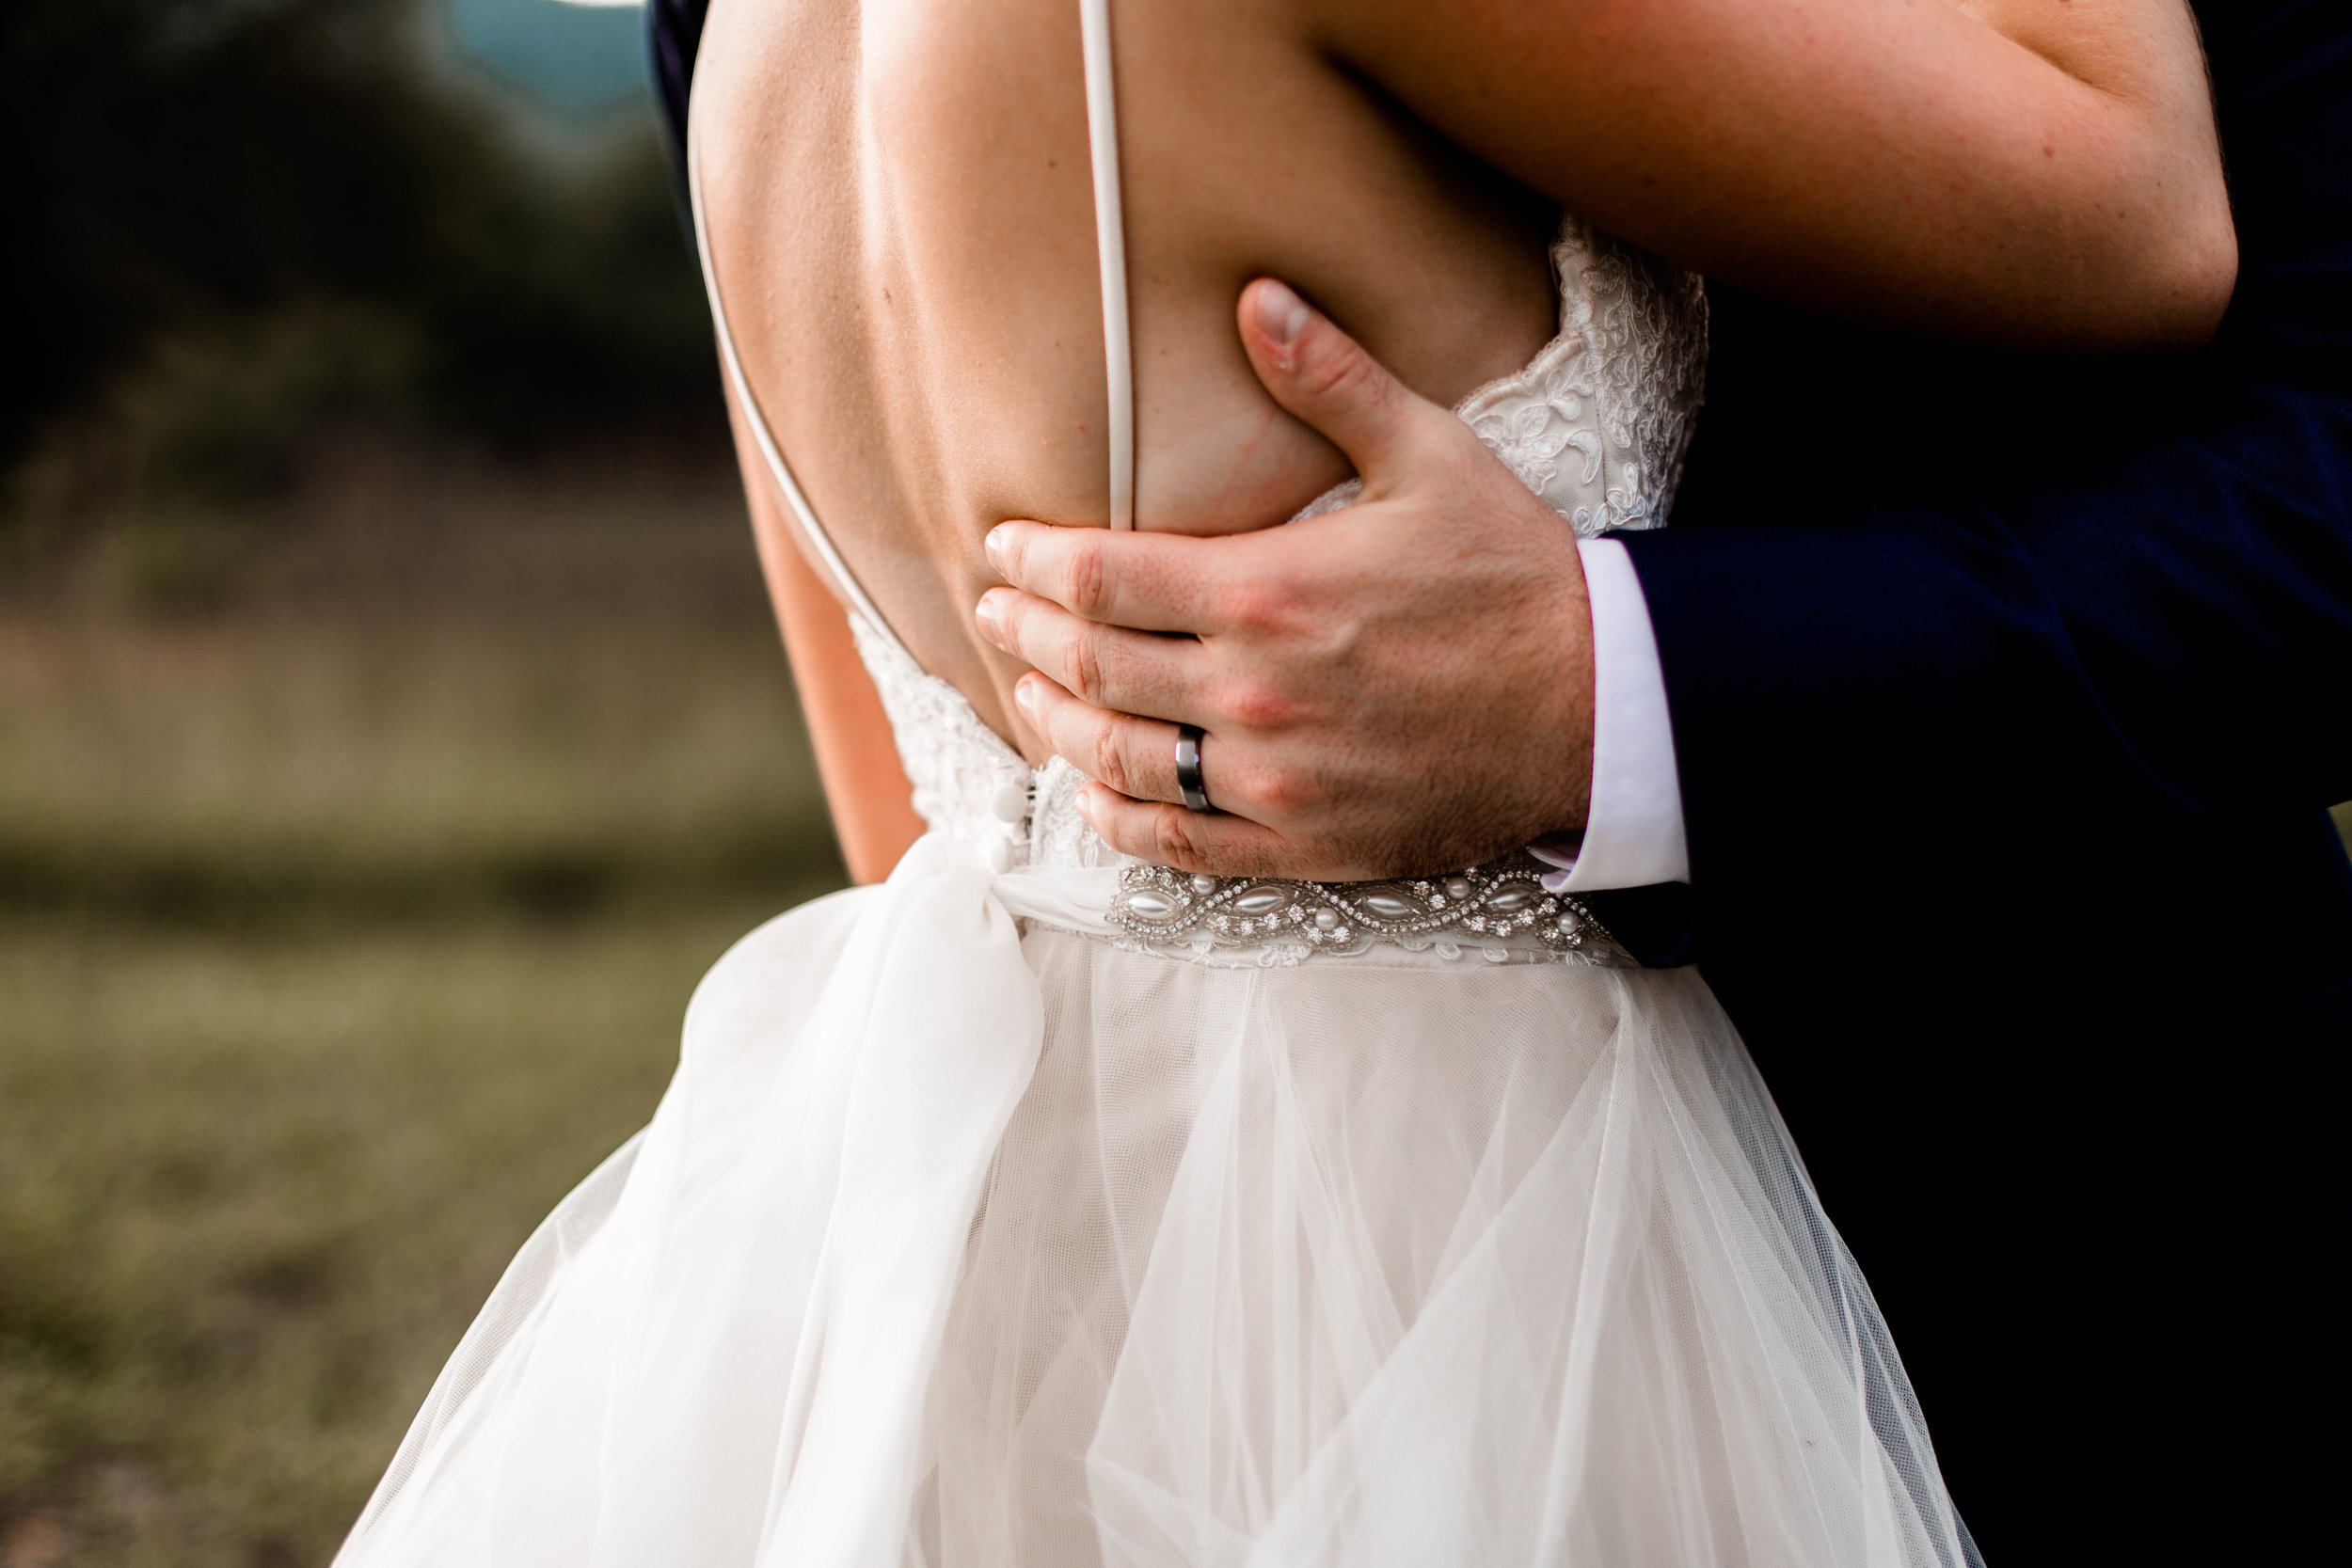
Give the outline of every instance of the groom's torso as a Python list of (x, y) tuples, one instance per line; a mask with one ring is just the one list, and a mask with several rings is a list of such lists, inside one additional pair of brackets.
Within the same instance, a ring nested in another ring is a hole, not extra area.
[[(2241, 1498), (2245, 1434), (2209, 1418), (2241, 1397), (2255, 1323), (2314, 1379), (2326, 1358), (2306, 1346), (2313, 1216), (2333, 1214), (2346, 1053), (2352, 1046), (2352, 869), (2321, 808), (2352, 790), (2352, 12), (2332, 0), (2201, 3), (2243, 253), (2239, 291), (2219, 341), (2174, 361), (2077, 363), (1949, 349), (1836, 326), (1717, 289), (1709, 390), (1674, 530), (1762, 528), (1830, 563), (1842, 546), (1901, 569), (1854, 577), (1832, 614), (1880, 632), (1819, 642), (1894, 651), (1865, 677), (1778, 659), (1779, 711), (1808, 726), (1800, 767), (1741, 772), (1737, 713), (1675, 713), (1691, 821), (1701, 965), (1743, 1029), (1913, 1367), (1963, 1513), (1981, 1518), (1989, 1561), (2058, 1560), (2072, 1544), (2177, 1528), (2179, 1548), (2230, 1508), (2259, 1536), (2302, 1504)], [(2169, 1518), (2163, 1478), (2198, 1475)], [(1804, 583), (1756, 580), (1756, 593), (1804, 593)]]
[[(1838, 810), (1883, 830), (1809, 857), (1803, 843), (1773, 851), (1797, 882), (1817, 861), (1864, 879), (1814, 932), (1835, 954), (1899, 960), (1930, 931), (1945, 950), (1909, 956), (1926, 973), (1977, 974), (1952, 1016), (2001, 1013), (2010, 1038), (2033, 1038), (2041, 1011), (1988, 999), (2027, 986), (2044, 998), (2094, 987), (2088, 965), (2166, 974), (2168, 1000), (2110, 994), (2101, 1007), (2169, 1035), (2210, 1006), (2234, 1008), (2241, 966), (2258, 967), (2268, 1002), (2322, 990), (2352, 974), (2352, 883), (2320, 810), (2352, 791), (2351, 657), (2321, 633), (2342, 619), (2285, 612), (2338, 587), (2351, 460), (2330, 410), (2352, 408), (2352, 15), (2322, 0), (2214, 0), (2201, 6), (2243, 253), (2239, 288), (2220, 338), (2195, 356), (2077, 362), (1935, 345), (1805, 317), (1733, 290), (1716, 288), (1707, 404), (1673, 521), (1676, 530), (1753, 526), (1949, 530), (2016, 570), (2064, 635), (2098, 721), (2020, 705), (2008, 718), (2014, 765), (1998, 798), (1847, 798)], [(1960, 667), (1885, 672), (1883, 708), (1848, 713), (1840, 738), (1857, 756), (1905, 741), (1904, 708), (1942, 709), (1994, 733), (2019, 693)], [(1855, 619), (1934, 616), (1933, 585), (1891, 584), (1881, 599), (1845, 607)], [(1826, 800), (1854, 772), (1828, 753), (1813, 788)], [(2024, 962), (1983, 973), (1979, 961), (2004, 953)], [(1783, 1026), (1775, 1005), (1756, 1019), (1767, 1037)], [(2227, 952), (2231, 978), (2200, 973)], [(1739, 831), (1769, 841), (1773, 824), (1758, 820)]]
[[(2195, 356), (2074, 362), (1945, 346), (1832, 324), (1716, 287), (1708, 401), (1673, 523), (1677, 530), (1766, 525), (1835, 531), (1873, 514), (1870, 527), (1963, 530), (1990, 556), (2014, 557), (2063, 632), (2108, 732), (2045, 759), (2020, 743), (2010, 794), (1998, 800), (1849, 800), (1846, 811), (1883, 818), (1892, 832), (1851, 869), (1876, 869), (1886, 885), (1821, 936), (1850, 954), (1903, 945), (1902, 923), (1886, 918), (1924, 868), (1974, 868), (1971, 917), (2012, 933), (2061, 925), (2074, 936), (2041, 961), (2185, 952), (2191, 927), (2223, 931), (2231, 953), (2265, 967), (2274, 990), (2341, 976), (2347, 919), (2340, 853), (2314, 814), (2352, 790), (2352, 722), (2344, 721), (2346, 653), (2312, 637), (2326, 617), (2262, 619), (2263, 598), (2330, 592), (2344, 547), (2322, 522), (2282, 528), (2258, 511), (2261, 497), (2278, 500), (2286, 518), (2342, 516), (2352, 458), (2312, 411), (2352, 405), (2352, 15), (2322, 0), (2211, 0), (2201, 6), (2243, 254), (2239, 289), (2219, 339)], [(1890, 701), (1963, 712), (1976, 697), (1963, 673), (1934, 670), (1886, 676)], [(1932, 602), (1892, 584), (1882, 601), (1851, 606), (1854, 618), (1933, 615)], [(1851, 733), (1857, 753), (1880, 743), (1865, 713)], [(1839, 759), (1823, 757), (1820, 790), (1836, 791)], [(1987, 701), (2016, 701), (1990, 678)], [(2161, 917), (2193, 904), (2195, 920)]]

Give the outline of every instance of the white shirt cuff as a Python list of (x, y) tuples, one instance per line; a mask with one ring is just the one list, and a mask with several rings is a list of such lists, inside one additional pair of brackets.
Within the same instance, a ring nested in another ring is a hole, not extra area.
[(1619, 540), (1579, 540), (1592, 623), (1595, 673), (1593, 769), (1587, 823), (1580, 845), (1571, 851), (1535, 847), (1537, 856), (1563, 868), (1543, 879), (1552, 892), (1589, 892), (1690, 880), (1685, 824), (1662, 671), (1645, 595), (1629, 553)]

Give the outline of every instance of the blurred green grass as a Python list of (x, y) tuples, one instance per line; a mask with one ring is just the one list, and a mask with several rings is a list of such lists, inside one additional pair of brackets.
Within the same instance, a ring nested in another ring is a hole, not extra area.
[(675, 891), (762, 886), (827, 873), (832, 848), (807, 827), (818, 804), (775, 670), (747, 673), (782, 657), (764, 626), (730, 635), (697, 626), (551, 625), (543, 618), (516, 626), (16, 624), (0, 632), (0, 905), (56, 910), (87, 903), (115, 915), (282, 921), (348, 911), (437, 913), (453, 903), (555, 914)]
[(144, 587), (135, 541), (118, 537), (38, 591), (0, 596), (0, 1565), (323, 1564), (360, 1506), (432, 1378), (516, 1245), (563, 1193), (648, 1117), (668, 1075), (690, 988), (735, 936), (843, 879), (729, 475), (418, 478), (398, 464), (366, 459), (296, 521), (212, 520), (222, 579), (194, 599)]
[(63, 1562), (167, 1565), (323, 1563), (346, 1529), (431, 1381), (514, 1249), (563, 1193), (648, 1117), (670, 1070), (678, 1019), (695, 976), (768, 907), (740, 900), (688, 911), (608, 915), (564, 930), (499, 920), (270, 935), (12, 923), (0, 932), (0, 1495), (9, 1497), (17, 1533), (54, 1528), (71, 1544)]

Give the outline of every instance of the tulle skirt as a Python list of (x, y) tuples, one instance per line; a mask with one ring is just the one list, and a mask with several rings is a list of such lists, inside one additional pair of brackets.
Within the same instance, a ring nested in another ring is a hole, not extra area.
[(570, 1195), (525, 1246), (445, 1370), (338, 1561), (344, 1566), (644, 1568), (1186, 1565), (1912, 1565), (1970, 1560), (1891, 1341), (1734, 1030), (1698, 975), (1391, 949), (1295, 967), (1217, 968), (1122, 948), (1085, 929), (1086, 887), (993, 876), (951, 842), (927, 838), (885, 886), (824, 898), (755, 930), (715, 966), (689, 1009), (680, 1068), (652, 1123)]

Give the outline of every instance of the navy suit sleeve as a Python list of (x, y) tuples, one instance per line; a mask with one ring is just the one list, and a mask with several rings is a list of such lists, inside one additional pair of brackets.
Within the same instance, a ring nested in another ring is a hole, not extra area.
[[(1721, 294), (1719, 349), (1730, 391), (1704, 415), (1692, 478), (1697, 525), (1628, 536), (1659, 638), (1685, 797), (1703, 964), (1711, 906), (1733, 942), (1767, 904), (1806, 911), (1835, 948), (1866, 954), (1876, 941), (1956, 940), (1948, 916), (1984, 923), (1997, 889), (2164, 867), (2172, 886), (2294, 910), (2307, 930), (2329, 921), (2309, 899), (2333, 900), (2311, 816), (2352, 793), (2352, 17), (2340, 6), (2274, 1), (2202, 7), (2245, 259), (2230, 319), (2215, 346), (2177, 363), (2093, 367), (1931, 351), (1797, 322), (1758, 302)], [(1788, 450), (1838, 451), (1853, 452), (1792, 483)], [(1835, 892), (1892, 882), (1921, 892), (1842, 900)]]
[(1903, 799), (1907, 810), (1997, 816), (2062, 811), (2066, 767), (2090, 768), (2104, 796), (2122, 776), (2185, 809), (2212, 814), (2325, 807), (2352, 790), (2352, 397), (2274, 383), (2231, 395), (2212, 424), (2066, 483), (1827, 522), (1678, 530), (1628, 536), (1658, 633), (1692, 834), (1694, 881), (1708, 879), (1709, 824), (1721, 816), (1777, 826), (1776, 861), (1830, 853), (1861, 792)]

